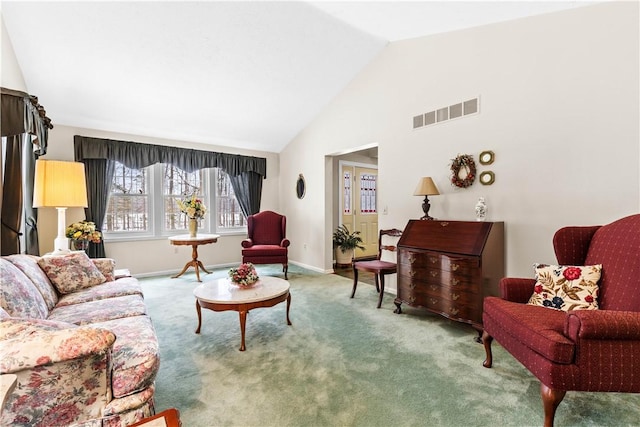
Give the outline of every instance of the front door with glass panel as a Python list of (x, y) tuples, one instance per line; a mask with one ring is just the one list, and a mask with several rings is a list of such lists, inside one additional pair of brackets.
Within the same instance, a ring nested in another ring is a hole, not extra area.
[(342, 169), (342, 186), (341, 199), (342, 212), (341, 216), (342, 224), (346, 225), (350, 231), (359, 231), (363, 241), (364, 250), (357, 249), (355, 253), (356, 258), (376, 256), (378, 251), (378, 220), (377, 197), (377, 169), (343, 164)]

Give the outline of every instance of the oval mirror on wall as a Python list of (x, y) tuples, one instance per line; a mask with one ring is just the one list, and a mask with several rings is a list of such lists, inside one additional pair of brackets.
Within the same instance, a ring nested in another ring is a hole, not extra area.
[(303, 174), (299, 174), (299, 176), (296, 183), (296, 194), (298, 199), (303, 199), (306, 193), (306, 185), (305, 180), (303, 176)]

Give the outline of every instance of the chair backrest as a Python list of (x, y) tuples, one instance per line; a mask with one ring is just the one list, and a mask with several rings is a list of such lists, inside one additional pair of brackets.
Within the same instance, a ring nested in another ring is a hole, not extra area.
[[(395, 229), (388, 229), (380, 230), (379, 234), (378, 245), (378, 254), (377, 259), (380, 260), (383, 254), (383, 251), (396, 252), (397, 248), (396, 244), (385, 244), (383, 241), (383, 236), (387, 236), (399, 238), (402, 234), (402, 231), (394, 228)], [(396, 241), (397, 244), (397, 238)]]
[(263, 211), (250, 216), (247, 219), (247, 223), (248, 237), (257, 245), (272, 244), (279, 245), (286, 236), (286, 217), (272, 211)]
[(598, 304), (601, 309), (610, 310), (617, 310), (640, 311), (640, 213), (620, 219), (607, 225), (586, 227), (565, 227), (557, 231), (553, 241), (558, 263), (565, 265), (586, 265), (603, 264), (599, 287)]

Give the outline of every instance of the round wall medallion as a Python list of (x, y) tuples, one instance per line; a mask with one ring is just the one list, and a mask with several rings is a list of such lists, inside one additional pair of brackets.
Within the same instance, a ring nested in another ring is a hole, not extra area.
[(480, 164), (484, 165), (488, 165), (493, 163), (495, 159), (495, 155), (493, 151), (482, 151), (479, 156), (479, 160)]
[(494, 183), (495, 181), (495, 175), (493, 172), (489, 171), (485, 171), (481, 173), (480, 172), (479, 179), (480, 183), (484, 185), (490, 185)]

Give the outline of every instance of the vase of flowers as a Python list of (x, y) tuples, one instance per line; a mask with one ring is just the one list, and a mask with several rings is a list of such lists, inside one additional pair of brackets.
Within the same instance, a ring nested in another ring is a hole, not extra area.
[(230, 269), (228, 274), (231, 282), (236, 285), (244, 288), (252, 286), (258, 281), (259, 277), (253, 264), (251, 263), (242, 263), (239, 267)]
[(73, 223), (67, 227), (65, 235), (66, 237), (71, 239), (74, 249), (79, 250), (85, 250), (88, 248), (89, 242), (99, 243), (102, 238), (101, 232), (96, 230), (95, 223), (90, 221), (82, 221)]
[(189, 225), (188, 223), (190, 237), (197, 237), (197, 221), (205, 216), (207, 209), (202, 200), (203, 199), (197, 198), (194, 194), (177, 201), (180, 211), (186, 215), (189, 220)]

